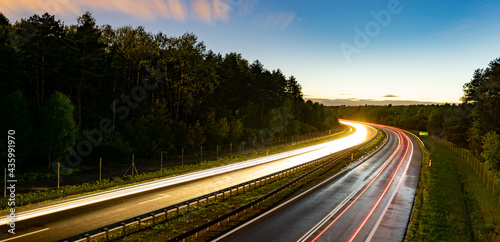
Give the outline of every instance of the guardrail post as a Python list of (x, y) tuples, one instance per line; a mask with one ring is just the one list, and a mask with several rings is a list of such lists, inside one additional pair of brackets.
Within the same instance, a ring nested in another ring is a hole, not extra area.
[(152, 217), (153, 221), (153, 225), (155, 225), (155, 213), (150, 213), (150, 214)]
[(109, 241), (109, 229), (107, 228), (102, 229), (106, 232), (106, 240)]
[(136, 221), (138, 221), (139, 230), (141, 230), (141, 219), (142, 218), (138, 217), (137, 216)]
[(126, 234), (126, 223), (124, 222), (121, 223), (123, 230), (123, 236), (127, 235)]
[(164, 209), (161, 209), (164, 211), (165, 215), (165, 220), (168, 220), (168, 211), (165, 207)]
[(87, 238), (87, 241), (90, 241), (90, 234), (87, 233), (83, 235)]

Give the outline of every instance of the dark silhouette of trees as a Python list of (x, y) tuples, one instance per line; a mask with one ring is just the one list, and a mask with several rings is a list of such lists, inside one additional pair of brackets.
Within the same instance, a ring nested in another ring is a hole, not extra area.
[[(17, 128), (19, 132), (29, 136), (36, 148), (25, 150), (32, 161), (47, 159), (51, 162), (61, 160), (68, 147), (78, 151), (76, 141), (89, 140), (88, 136), (93, 135), (92, 155), (110, 155), (118, 157), (134, 151), (137, 155), (156, 157), (160, 150), (170, 155), (180, 155), (181, 151), (198, 152), (201, 146), (212, 149), (219, 145), (237, 144), (250, 139), (270, 139), (331, 129), (339, 125), (336, 116), (321, 104), (303, 100), (302, 88), (294, 76), (288, 78), (279, 70), (268, 70), (257, 60), (251, 63), (236, 53), (220, 54), (212, 53), (192, 32), (179, 36), (168, 36), (160, 32), (156, 34), (149, 32), (143, 27), (124, 26), (115, 28), (108, 25), (99, 26), (90, 13), (86, 13), (79, 17), (76, 25), (67, 26), (51, 14), (35, 15), (12, 24), (0, 13), (0, 75), (2, 79), (0, 94), (13, 105), (2, 103), (2, 112), (12, 116), (12, 120), (26, 119), (30, 122), (2, 123), (5, 128)], [(109, 128), (109, 132), (96, 133), (102, 125)], [(36, 119), (26, 117), (31, 115), (40, 117)]]

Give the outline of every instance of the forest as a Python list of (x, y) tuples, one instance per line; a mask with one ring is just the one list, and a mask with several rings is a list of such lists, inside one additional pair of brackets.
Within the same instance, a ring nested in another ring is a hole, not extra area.
[[(249, 142), (263, 142), (288, 136), (329, 130), (339, 125), (333, 111), (320, 104), (304, 100), (300, 83), (292, 76), (287, 77), (279, 70), (268, 71), (257, 59), (251, 63), (237, 53), (217, 54), (210, 50), (192, 32), (179, 36), (169, 36), (161, 32), (155, 34), (147, 31), (144, 27), (97, 25), (90, 12), (78, 17), (76, 25), (66, 25), (54, 16), (47, 13), (12, 22), (0, 13), (0, 64), (1, 126), (4, 134), (11, 130), (15, 131), (17, 162), (28, 165), (46, 167), (58, 161), (75, 166), (89, 157), (123, 157), (134, 153), (143, 157), (156, 156), (162, 151), (169, 155), (179, 155), (184, 148), (188, 152), (197, 152), (201, 146), (212, 149), (221, 144)], [(6, 157), (6, 135), (1, 136), (1, 156)]]
[(474, 70), (471, 81), (463, 85), (463, 95), (460, 104), (426, 105), (394, 106), (349, 106), (329, 107), (337, 117), (382, 124), (418, 131), (428, 131), (430, 135), (435, 135), (463, 147), (474, 151), (475, 156), (483, 160), (488, 168), (496, 173), (498, 178), (500, 177), (500, 57), (490, 62), (486, 68)]

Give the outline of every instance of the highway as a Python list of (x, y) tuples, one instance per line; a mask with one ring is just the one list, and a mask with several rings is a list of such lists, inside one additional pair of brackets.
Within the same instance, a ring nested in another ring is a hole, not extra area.
[[(310, 161), (347, 148), (363, 142), (369, 137), (373, 136), (375, 131), (360, 124), (344, 122), (356, 129), (354, 133), (346, 137), (336, 140), (300, 149), (224, 166), (136, 185), (93, 194), (46, 205), (23, 211), (18, 211), (16, 225), (16, 235), (11, 235), (6, 232), (8, 230), (7, 219), (0, 220), (0, 241), (54, 241), (59, 240), (133, 217), (228, 187)], [(2, 214), (3, 218), (7, 217), (6, 213)]]
[(416, 139), (397, 129), (383, 126), (377, 126), (389, 134), (389, 141), (380, 151), (357, 166), (346, 172), (334, 177), (319, 188), (308, 190), (290, 199), (273, 209), (218, 237), (215, 241), (372, 241), (403, 241), (411, 213), (416, 190), (418, 184), (422, 154)]

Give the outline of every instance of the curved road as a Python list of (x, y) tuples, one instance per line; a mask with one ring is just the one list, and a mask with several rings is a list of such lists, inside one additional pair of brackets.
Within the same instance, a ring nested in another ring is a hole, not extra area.
[(356, 133), (343, 138), (313, 146), (216, 168), (164, 179), (146, 183), (94, 194), (44, 206), (17, 213), (16, 235), (7, 234), (8, 227), (6, 219), (0, 220), (0, 241), (56, 241), (143, 214), (219, 190), (228, 187), (310, 161), (355, 145), (360, 143), (373, 135), (373, 130), (359, 124), (343, 122), (356, 128)]
[(232, 230), (215, 240), (220, 241), (371, 241), (403, 241), (411, 213), (420, 172), (421, 157), (421, 150), (417, 140), (398, 129), (377, 125), (373, 125), (385, 130), (390, 136), (387, 145), (376, 154), (349, 171), (341, 174), (319, 188), (305, 192), (291, 199), (270, 211)]

